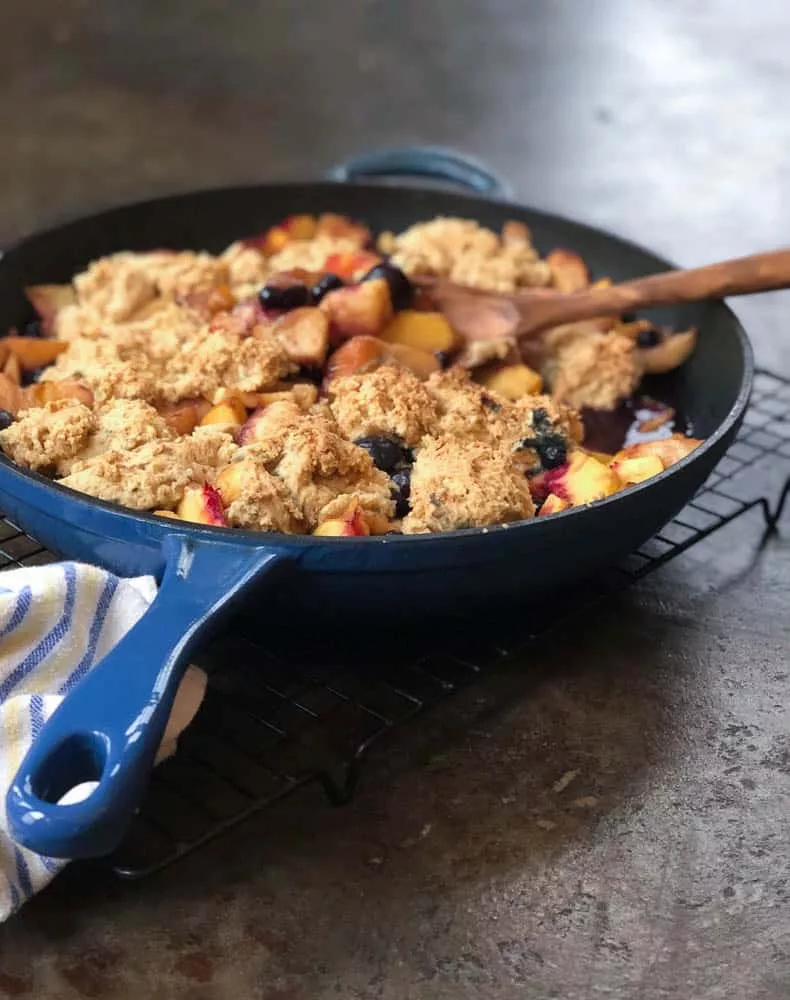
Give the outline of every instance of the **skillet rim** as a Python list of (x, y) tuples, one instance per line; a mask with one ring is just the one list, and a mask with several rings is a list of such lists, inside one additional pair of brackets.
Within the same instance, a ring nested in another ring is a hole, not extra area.
[[(715, 306), (725, 312), (732, 324), (741, 352), (742, 370), (740, 387), (731, 408), (719, 426), (693, 451), (658, 475), (594, 502), (546, 516), (453, 531), (409, 535), (395, 534), (370, 536), (336, 537), (252, 531), (230, 527), (215, 527), (160, 517), (96, 498), (57, 483), (39, 473), (22, 468), (0, 451), (0, 469), (6, 474), (30, 481), (88, 510), (97, 508), (134, 523), (156, 526), (162, 534), (185, 533), (207, 539), (264, 547), (285, 545), (298, 548), (341, 544), (347, 547), (385, 545), (426, 545), (429, 541), (470, 539), (526, 529), (530, 524), (543, 524), (609, 506), (640, 494), (698, 461), (728, 435), (743, 415), (749, 403), (755, 374), (754, 351), (746, 330), (726, 299), (714, 300)], [(246, 194), (275, 194), (277, 190), (298, 191), (307, 188), (332, 190), (352, 188), (374, 197), (391, 190), (429, 196), (448, 192), (416, 185), (400, 186), (327, 180), (303, 180), (200, 188), (116, 204), (91, 213), (64, 218), (58, 223), (25, 235), (0, 253), (0, 269), (6, 258), (73, 225), (99, 221), (113, 215), (202, 197), (242, 196)], [(451, 191), (453, 198), (473, 206), (481, 203), (528, 214), (552, 224), (558, 223), (619, 244), (622, 249), (647, 255), (658, 261), (666, 271), (680, 266), (644, 245), (610, 230), (507, 198)]]

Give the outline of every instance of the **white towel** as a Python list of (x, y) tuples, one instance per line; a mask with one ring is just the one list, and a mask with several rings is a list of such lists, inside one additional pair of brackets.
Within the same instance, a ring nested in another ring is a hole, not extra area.
[[(103, 657), (142, 616), (157, 594), (153, 577), (121, 579), (99, 568), (71, 561), (47, 566), (10, 570), (0, 574), (0, 923), (51, 880), (68, 862), (43, 857), (16, 844), (9, 835), (5, 804), (6, 792), (34, 738), (68, 692)], [(157, 760), (172, 753), (178, 735), (193, 718), (205, 691), (205, 674), (191, 666), (182, 681)], [(72, 790), (60, 801), (73, 801), (90, 793), (91, 784)]]

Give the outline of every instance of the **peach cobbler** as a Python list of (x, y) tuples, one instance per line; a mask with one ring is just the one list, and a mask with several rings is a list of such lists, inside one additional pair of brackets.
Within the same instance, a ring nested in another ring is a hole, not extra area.
[(529, 286), (574, 291), (591, 283), (585, 262), (565, 249), (540, 258), (523, 223), (507, 223), (499, 234), (467, 219), (438, 218), (374, 238), (366, 227), (339, 215), (293, 216), (257, 237), (235, 242), (218, 255), (184, 251), (121, 252), (93, 261), (67, 285), (43, 285), (26, 289), (38, 318), (0, 341), (0, 448), (11, 460), (85, 494), (141, 511), (208, 525), (323, 536), (440, 532), (516, 521), (592, 502), (658, 474), (700, 443), (676, 429), (669, 407), (642, 401), (642, 439), (604, 453), (585, 440), (585, 413), (613, 411), (635, 395), (644, 374), (667, 370), (683, 362), (694, 346), (694, 331), (672, 334), (636, 317), (607, 316), (550, 330), (522, 348), (511, 340), (464, 343), (417, 279), (429, 275), (494, 292)]

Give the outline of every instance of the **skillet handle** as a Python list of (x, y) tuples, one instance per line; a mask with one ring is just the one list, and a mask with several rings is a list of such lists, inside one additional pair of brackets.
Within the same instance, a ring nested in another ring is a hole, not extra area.
[[(70, 859), (99, 856), (111, 852), (120, 842), (146, 786), (183, 672), (197, 643), (234, 606), (242, 594), (268, 574), (284, 558), (268, 549), (197, 538), (175, 532), (164, 539), (165, 570), (159, 593), (148, 612), (66, 698), (44, 726), (23, 761), (6, 795), (6, 809), (12, 837), (24, 846), (44, 856)], [(86, 799), (71, 804), (57, 804), (63, 795), (79, 783), (99, 782)]]
[(489, 169), (469, 156), (454, 151), (425, 146), (400, 147), (361, 154), (335, 166), (327, 172), (327, 179), (348, 183), (363, 178), (385, 176), (406, 176), (438, 178), (494, 198), (506, 198), (512, 194), (509, 185)]

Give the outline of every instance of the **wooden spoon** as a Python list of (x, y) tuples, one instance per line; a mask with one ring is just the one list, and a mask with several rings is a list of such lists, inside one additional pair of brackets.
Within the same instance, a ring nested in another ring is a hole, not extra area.
[(627, 312), (648, 307), (750, 294), (790, 287), (790, 250), (777, 250), (690, 269), (668, 271), (605, 287), (591, 288), (565, 295), (550, 289), (525, 289), (513, 293), (497, 295), (454, 284), (441, 279), (417, 279), (459, 334), (467, 341), (487, 341), (529, 337), (550, 328), (571, 322)]

